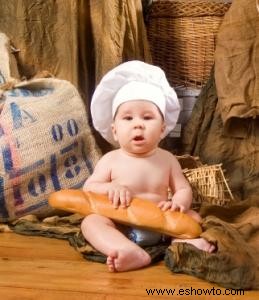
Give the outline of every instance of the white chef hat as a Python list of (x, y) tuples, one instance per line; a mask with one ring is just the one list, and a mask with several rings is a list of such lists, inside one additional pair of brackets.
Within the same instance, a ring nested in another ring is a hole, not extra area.
[(174, 90), (169, 84), (166, 78), (164, 71), (159, 67), (139, 61), (133, 60), (121, 64), (109, 71), (101, 80), (97, 86), (93, 95), (91, 103), (91, 112), (94, 128), (109, 142), (114, 145), (118, 143), (114, 140), (111, 129), (111, 124), (117, 109), (123, 102), (134, 100), (145, 100), (153, 102), (160, 110), (164, 117), (166, 128), (164, 134), (165, 137), (175, 126), (179, 116), (180, 108), (177, 96)]

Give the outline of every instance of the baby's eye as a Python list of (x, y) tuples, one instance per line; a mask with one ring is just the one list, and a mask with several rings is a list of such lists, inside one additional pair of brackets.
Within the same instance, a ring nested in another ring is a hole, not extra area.
[(142, 118), (144, 118), (144, 120), (150, 120), (154, 118), (150, 115), (146, 115)]
[(125, 116), (124, 115), (123, 120), (125, 120), (129, 121), (133, 119), (131, 116)]

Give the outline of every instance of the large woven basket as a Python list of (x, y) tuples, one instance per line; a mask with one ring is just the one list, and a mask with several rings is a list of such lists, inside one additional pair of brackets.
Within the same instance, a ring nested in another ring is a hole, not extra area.
[(159, 66), (165, 71), (171, 85), (176, 86), (183, 86), (200, 88), (205, 84), (209, 76), (214, 60), (214, 56), (217, 32), (225, 14), (231, 5), (231, 0), (160, 0), (153, 2), (147, 17), (147, 32), (154, 64)]

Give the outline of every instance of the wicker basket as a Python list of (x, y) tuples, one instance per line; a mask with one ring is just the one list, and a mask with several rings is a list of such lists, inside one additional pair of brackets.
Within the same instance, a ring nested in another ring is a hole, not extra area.
[(215, 41), (219, 26), (226, 12), (229, 8), (231, 4), (230, 0), (162, 0), (158, 1), (154, 1), (149, 11), (147, 18), (147, 32), (154, 64), (160, 66), (166, 73), (169, 81), (172, 86), (201, 87), (205, 84), (209, 76), (214, 61)]
[(193, 205), (193, 209), (199, 209), (202, 203), (208, 203), (222, 206), (226, 206), (232, 199), (233, 201), (233, 196), (230, 190), (226, 180), (220, 163), (213, 165), (204, 165), (200, 167), (192, 169), (186, 169), (183, 171), (186, 177), (189, 181), (192, 187), (194, 194)]

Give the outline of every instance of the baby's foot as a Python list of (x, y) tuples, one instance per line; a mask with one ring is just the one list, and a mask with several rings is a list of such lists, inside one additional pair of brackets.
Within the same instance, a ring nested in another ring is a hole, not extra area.
[(108, 256), (107, 259), (106, 263), (108, 267), (108, 270), (111, 272), (116, 272), (115, 266), (114, 263), (115, 257), (113, 256)]
[(107, 259), (108, 270), (111, 272), (120, 272), (132, 270), (139, 269), (150, 264), (151, 260), (149, 254), (142, 249), (135, 249), (131, 250), (125, 249), (121, 249), (117, 251), (115, 251), (108, 256)]
[(172, 242), (172, 243), (177, 242), (187, 243), (191, 244), (197, 248), (201, 250), (205, 251), (209, 253), (212, 253), (216, 249), (215, 245), (212, 244), (207, 241), (206, 239), (202, 238), (198, 238), (194, 239), (174, 239)]

